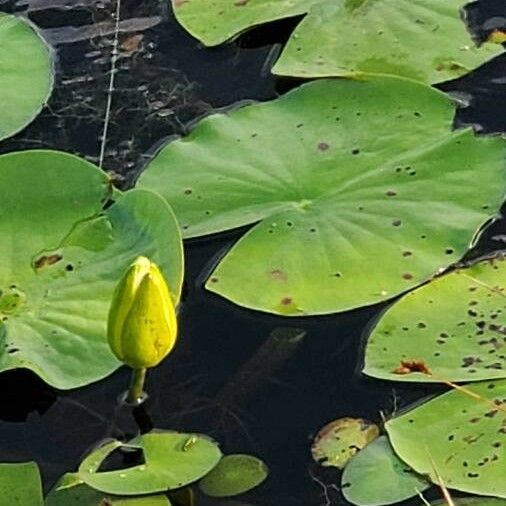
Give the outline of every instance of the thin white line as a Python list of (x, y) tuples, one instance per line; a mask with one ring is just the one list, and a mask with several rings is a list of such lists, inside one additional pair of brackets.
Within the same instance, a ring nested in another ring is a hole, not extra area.
[(101, 142), (99, 161), (99, 167), (103, 168), (107, 139), (112, 103), (112, 97), (114, 89), (116, 69), (116, 66), (119, 54), (118, 48), (119, 42), (120, 15), (121, 9), (121, 0), (117, 0), (115, 26), (115, 31), (111, 61), (111, 66), (108, 93), (105, 114), (103, 132)]

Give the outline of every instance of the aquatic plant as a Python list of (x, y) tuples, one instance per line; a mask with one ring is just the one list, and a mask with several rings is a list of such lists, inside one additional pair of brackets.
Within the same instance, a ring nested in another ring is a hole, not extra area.
[(294, 31), (273, 69), (274, 74), (307, 78), (340, 76), (353, 77), (372, 73), (404, 76), (427, 83), (439, 82), (463, 75), (493, 56), (500, 54), (501, 49), (490, 45), (477, 48), (472, 42), (458, 11), (465, 4), (465, 0), (380, 0), (373, 3), (362, 0), (284, 0), (213, 0), (172, 0), (175, 15), (181, 24), (194, 36), (208, 46), (220, 44), (255, 26), (274, 20), (302, 15), (306, 15)]
[(51, 50), (40, 35), (34, 25), (23, 18), (10, 15), (0, 12), (0, 102), (1, 106), (0, 123), (0, 141), (16, 133), (21, 130), (36, 117), (46, 103), (53, 86), (53, 66)]

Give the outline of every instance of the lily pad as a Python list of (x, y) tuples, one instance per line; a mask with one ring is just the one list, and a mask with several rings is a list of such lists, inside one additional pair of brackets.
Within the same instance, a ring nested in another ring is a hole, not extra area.
[(378, 0), (374, 2), (363, 0), (213, 0), (172, 0), (177, 19), (193, 35), (207, 45), (217, 45), (256, 25), (278, 19), (307, 14), (292, 35), (273, 70), (275, 74), (302, 77), (356, 76), (365, 73), (394, 74), (430, 83), (447, 80), (463, 75), (493, 56), (501, 53), (501, 49), (489, 44), (478, 49), (472, 42), (459, 12), (466, 0), (418, 0)]
[[(217, 445), (211, 440), (205, 436), (171, 432), (153, 432), (140, 436), (124, 445), (117, 441), (111, 442), (89, 455), (82, 463), (79, 469), (79, 475), (83, 482), (97, 490), (108, 493), (122, 495), (133, 495), (154, 493), (183, 487), (198, 480), (207, 474), (218, 464), (222, 455)], [(123, 446), (143, 449), (145, 463), (130, 468), (113, 471), (98, 472), (100, 465), (112, 452)]]
[(199, 486), (202, 491), (207, 495), (213, 497), (229, 497), (242, 494), (256, 487), (264, 481), (268, 475), (268, 469), (264, 462), (254, 456), (241, 454), (224, 456), (215, 468), (200, 481)]
[[(388, 309), (372, 333), (367, 343), (364, 373), (378, 378), (401, 381), (474, 381), (506, 377), (506, 263), (503, 256), (495, 259), (481, 262), (469, 268), (460, 269), (438, 278), (408, 294)], [(415, 371), (402, 375), (402, 361), (422, 361), (430, 371), (430, 375)]]
[(81, 483), (71, 487), (65, 487), (59, 490), (58, 485), (45, 497), (45, 506), (106, 506), (144, 506), (170, 506), (171, 504), (169, 500), (166, 496), (160, 495), (145, 497), (127, 497), (115, 496), (99, 492), (86, 485)]
[(0, 124), (0, 140), (15, 134), (22, 129), (35, 118), (45, 104), (51, 92), (53, 84), (53, 68), (51, 51), (32, 24), (25, 19), (0, 12), (0, 101), (1, 107)]
[[(462, 498), (453, 498), (453, 503), (457, 506), (506, 506), (506, 500), (497, 498), (483, 497), (464, 497)], [(435, 506), (443, 506), (448, 504), (446, 501), (441, 500), (431, 503)]]
[(437, 471), (446, 487), (480, 495), (506, 498), (506, 482), (505, 478), (506, 460), (506, 380), (482, 382), (465, 386), (467, 393), (460, 390), (453, 390), (423, 404), (399, 417), (390, 420), (386, 425), (391, 444), (400, 458), (416, 471), (429, 477), (434, 483), (438, 483)]
[(377, 506), (396, 503), (407, 499), (428, 488), (430, 484), (421, 476), (417, 475), (396, 456), (391, 447), (386, 436), (381, 436), (369, 444), (352, 458), (344, 470), (342, 478), (342, 492), (347, 501), (360, 506)]
[(24, 463), (0, 463), (0, 495), (4, 504), (11, 506), (43, 506), (42, 490), (41, 479), (38, 467), (35, 462), (28, 462)]
[(0, 199), (2, 203), (0, 227), (0, 371), (21, 367), (31, 369), (49, 384), (62, 389), (77, 387), (105, 377), (120, 365), (109, 349), (106, 338), (107, 313), (114, 287), (125, 269), (138, 254), (148, 256), (160, 265), (177, 301), (181, 289), (183, 266), (181, 239), (176, 221), (170, 209), (161, 197), (151, 192), (136, 190), (117, 196), (115, 203), (104, 211), (104, 206), (111, 194), (110, 182), (105, 174), (93, 165), (72, 155), (48, 151), (28, 151), (0, 156)]
[(333, 421), (326, 425), (319, 431), (314, 440), (311, 449), (313, 459), (321, 465), (324, 466), (336, 467), (342, 469), (355, 454), (372, 441), (379, 436), (379, 427), (376, 425), (366, 420), (358, 418), (342, 418)]
[(173, 208), (187, 238), (206, 235), (256, 223), (221, 261), (206, 283), (206, 288), (244, 307), (290, 316), (300, 316), (338, 312), (383, 301), (412, 288), (432, 277), (435, 272), (458, 259), (471, 245), (481, 224), (496, 212), (504, 196), (506, 143), (499, 137), (476, 137), (471, 130), (450, 131), (455, 107), (447, 96), (429, 87), (400, 78), (376, 76), (360, 82), (344, 80), (322, 80), (308, 83), (272, 102), (247, 106), (226, 114), (216, 114), (202, 121), (188, 137), (167, 144), (154, 158), (140, 178), (138, 186), (159, 191)]

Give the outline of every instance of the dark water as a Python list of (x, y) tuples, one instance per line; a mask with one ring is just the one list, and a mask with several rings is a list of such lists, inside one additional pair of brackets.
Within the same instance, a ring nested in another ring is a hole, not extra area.
[[(251, 452), (265, 459), (271, 470), (269, 481), (239, 501), (201, 499), (198, 504), (243, 505), (319, 505), (346, 504), (332, 484), (339, 484), (339, 473), (314, 466), (309, 453), (311, 437), (326, 422), (344, 416), (360, 416), (376, 421), (424, 397), (440, 391), (436, 388), (371, 381), (359, 375), (364, 337), (386, 305), (362, 309), (337, 316), (285, 319), (244, 310), (203, 290), (202, 281), (223, 252), (242, 234), (243, 230), (214, 237), (190, 241), (186, 245), (187, 270), (180, 322), (181, 333), (176, 351), (158, 368), (150, 372), (148, 382), (149, 399), (145, 411), (136, 413), (137, 423), (129, 410), (117, 408), (117, 397), (128, 384), (128, 371), (122, 368), (104, 381), (70, 392), (56, 392), (28, 371), (13, 371), (0, 374), (0, 391), (4, 395), (0, 410), (0, 461), (36, 460), (42, 469), (46, 490), (65, 472), (74, 469), (84, 454), (105, 437), (131, 437), (139, 430), (136, 425), (208, 433), (220, 441), (225, 452)], [(207, 50), (189, 36), (173, 20), (167, 0), (123, 1), (122, 47), (105, 168), (115, 174), (119, 187), (130, 187), (156, 145), (169, 136), (184, 134), (196, 119), (216, 109), (231, 106), (242, 100), (269, 100), (299, 84), (295, 81), (275, 79), (268, 70), (297, 20), (287, 20), (258, 29), (227, 46)], [(57, 58), (56, 88), (49, 105), (35, 122), (16, 137), (0, 144), (0, 151), (47, 147), (73, 152), (97, 162), (107, 86), (115, 2), (86, 0), (0, 0), (0, 10), (26, 13), (55, 46)], [(479, 132), (506, 132), (506, 58), (504, 54), (464, 78), (439, 86), (471, 102), (457, 113), (456, 126), (473, 124)], [(489, 20), (506, 16), (505, 0), (481, 1), (471, 5), (468, 13), (478, 39), (485, 37)], [(503, 248), (506, 228), (501, 218), (491, 226), (472, 255)], [(303, 338), (296, 343), (269, 338), (275, 328), (287, 328)], [(375, 265), (364, 265), (364, 270), (373, 270)]]

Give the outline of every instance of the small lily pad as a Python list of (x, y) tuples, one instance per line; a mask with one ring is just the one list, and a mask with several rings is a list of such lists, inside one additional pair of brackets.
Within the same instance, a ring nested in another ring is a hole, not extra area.
[(50, 94), (53, 84), (53, 68), (51, 51), (33, 25), (25, 19), (0, 12), (0, 102), (1, 106), (0, 125), (0, 140), (15, 134), (33, 120), (45, 104)]
[[(506, 506), (506, 500), (497, 498), (485, 497), (464, 497), (460, 498), (452, 498), (453, 502), (456, 506)], [(448, 502), (443, 500), (439, 500), (431, 503), (435, 506), (447, 506)]]
[(222, 458), (217, 466), (199, 482), (200, 489), (207, 495), (213, 497), (230, 497), (244, 493), (256, 487), (264, 481), (268, 475), (268, 469), (264, 462), (257, 458), (249, 455), (239, 454), (234, 455), (228, 455)]
[(45, 499), (45, 506), (144, 506), (170, 506), (171, 503), (167, 497), (162, 495), (143, 497), (124, 497), (107, 494), (97, 491), (82, 483), (75, 484), (69, 487), (64, 483), (61, 489), (61, 482), (54, 487)]
[(391, 447), (386, 436), (381, 436), (368, 445), (354, 456), (345, 468), (342, 477), (342, 491), (347, 501), (359, 506), (377, 506), (391, 504), (405, 500), (430, 487), (429, 483), (421, 476), (414, 472), (396, 456)]
[[(91, 487), (102, 492), (120, 495), (133, 495), (154, 493), (183, 487), (200, 479), (212, 470), (218, 463), (223, 455), (217, 445), (206, 436), (171, 432), (153, 432), (139, 437), (124, 445), (116, 440), (97, 450), (84, 459), (79, 468), (79, 476), (81, 480)], [(125, 469), (112, 471), (99, 472), (100, 465), (113, 451), (122, 447), (142, 449), (145, 463)]]
[(207, 45), (217, 45), (254, 26), (278, 19), (307, 14), (293, 33), (273, 70), (275, 74), (302, 77), (356, 76), (364, 73), (393, 74), (431, 83), (452, 79), (464, 74), (485, 62), (488, 58), (500, 54), (501, 49), (488, 45), (476, 48), (461, 18), (460, 11), (466, 0), (417, 0), (377, 0), (373, 2), (362, 0), (225, 0), (172, 0), (175, 14), (180, 23), (193, 35)]
[(0, 495), (2, 503), (9, 506), (43, 506), (42, 490), (41, 479), (38, 467), (35, 462), (28, 462), (24, 463), (0, 463)]
[(114, 287), (128, 265), (139, 255), (148, 256), (160, 265), (177, 302), (181, 289), (183, 270), (182, 242), (174, 215), (164, 200), (155, 193), (138, 190), (116, 195), (114, 204), (103, 210), (111, 195), (111, 185), (107, 175), (93, 165), (75, 156), (53, 151), (27, 151), (0, 156), (0, 200), (2, 204), (0, 226), (0, 365), (0, 371), (21, 367), (31, 369), (49, 384), (61, 389), (78, 387), (105, 377), (121, 365), (109, 349), (106, 337), (107, 315)]
[(160, 192), (173, 207), (186, 237), (201, 236), (252, 225), (227, 253), (206, 282), (207, 289), (245, 307), (286, 316), (303, 316), (338, 312), (387, 300), (430, 279), (435, 273), (459, 259), (470, 247), (481, 225), (496, 214), (504, 195), (506, 142), (498, 137), (475, 136), (471, 130), (451, 131), (455, 107), (447, 96), (429, 87), (405, 79), (377, 76), (358, 82), (347, 80), (321, 80), (308, 83), (273, 101), (248, 106), (204, 119), (188, 137), (171, 142), (161, 149), (140, 177), (139, 186)]
[(376, 424), (360, 418), (342, 418), (333, 421), (326, 425), (319, 431), (314, 440), (311, 448), (312, 456), (315, 461), (323, 466), (328, 466), (335, 467), (342, 469), (353, 456), (364, 447), (379, 436), (379, 428)]
[(466, 391), (454, 390), (437, 397), (406, 413), (387, 422), (386, 427), (391, 443), (397, 455), (417, 472), (427, 476), (435, 483), (439, 482), (437, 472), (447, 487), (479, 495), (506, 498), (506, 482), (505, 478), (506, 460), (506, 379), (497, 381), (473, 383), (464, 387)]
[[(506, 378), (506, 261), (502, 255), (494, 259), (480, 262), (468, 268), (460, 269), (438, 278), (406, 295), (387, 310), (368, 339), (364, 373), (379, 378), (397, 381), (437, 382), (442, 381), (479, 381), (489, 379)], [(402, 364), (411, 361), (423, 362), (431, 374), (402, 368)]]

